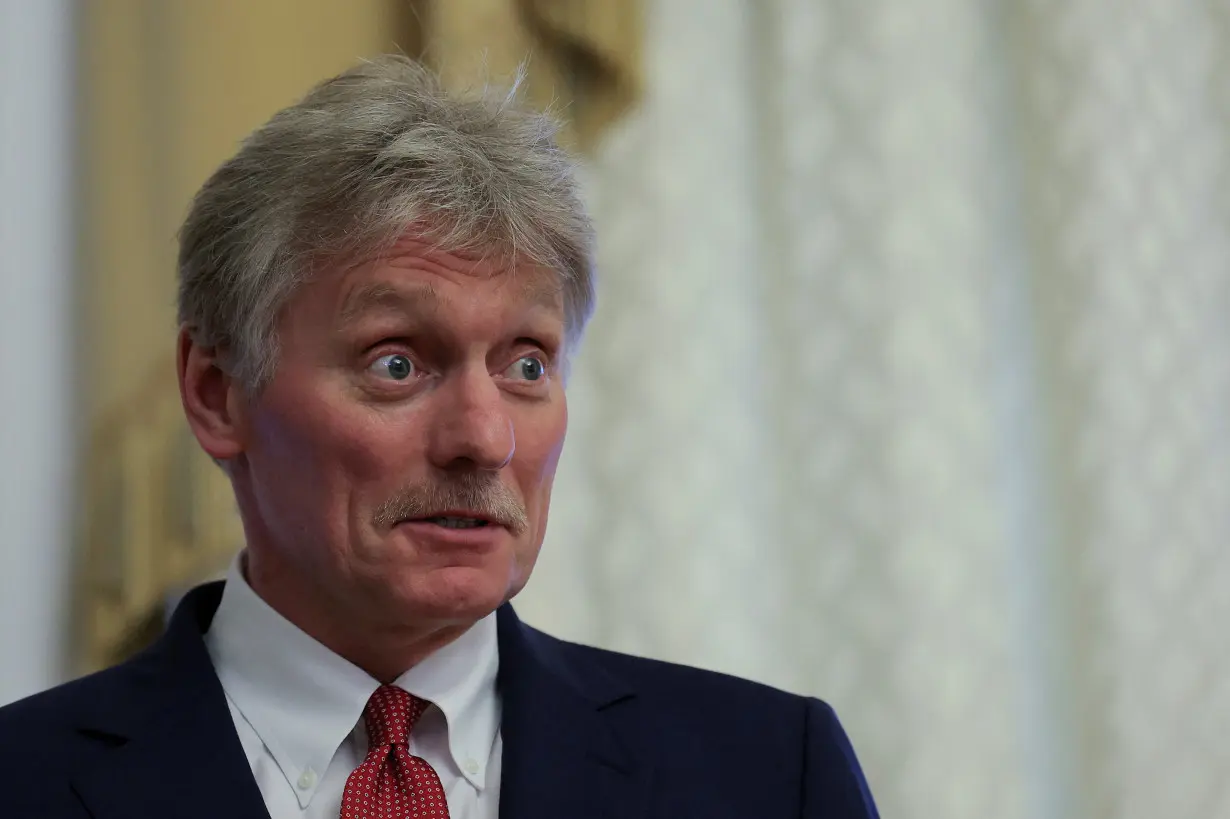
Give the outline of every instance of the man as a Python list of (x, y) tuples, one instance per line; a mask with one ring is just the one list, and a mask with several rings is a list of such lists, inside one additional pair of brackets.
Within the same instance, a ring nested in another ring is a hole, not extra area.
[(730, 677), (564, 643), (520, 623), (508, 602), (528, 580), (544, 535), (552, 483), (566, 432), (566, 369), (594, 304), (590, 226), (550, 121), (505, 99), (454, 99), (412, 61), (385, 57), (328, 80), (256, 132), (198, 193), (181, 234), (177, 367), (184, 411), (198, 442), (231, 478), (247, 541), (224, 582), (197, 587), (181, 602), (163, 639), (133, 661), (0, 710), (0, 816), (10, 819), (157, 817), (405, 817), (441, 819), (754, 818), (865, 819), (876, 812), (849, 742), (828, 706)]

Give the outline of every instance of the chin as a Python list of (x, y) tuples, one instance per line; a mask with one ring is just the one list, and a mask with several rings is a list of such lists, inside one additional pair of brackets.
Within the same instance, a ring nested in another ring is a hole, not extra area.
[(507, 573), (496, 574), (489, 568), (451, 566), (431, 570), (426, 576), (420, 575), (411, 579), (400, 594), (404, 607), (418, 617), (456, 621), (476, 621), (489, 614), (505, 602), (510, 597)]

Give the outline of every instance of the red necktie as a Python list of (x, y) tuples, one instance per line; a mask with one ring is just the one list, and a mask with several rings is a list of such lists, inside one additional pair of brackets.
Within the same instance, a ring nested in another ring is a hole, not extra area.
[(409, 753), (408, 744), (409, 731), (430, 704), (397, 687), (385, 685), (379, 688), (370, 698), (363, 714), (369, 739), (369, 748), (366, 758), (349, 776), (344, 791), (339, 819), (448, 819), (448, 810), (442, 785), (434, 769), (424, 760)]

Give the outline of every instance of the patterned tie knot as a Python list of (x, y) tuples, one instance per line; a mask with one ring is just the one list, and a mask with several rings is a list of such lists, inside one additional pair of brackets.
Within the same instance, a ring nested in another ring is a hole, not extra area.
[(370, 698), (364, 711), (364, 718), (371, 748), (393, 745), (407, 745), (410, 731), (429, 705), (427, 701), (417, 698), (397, 686), (385, 685), (377, 689)]

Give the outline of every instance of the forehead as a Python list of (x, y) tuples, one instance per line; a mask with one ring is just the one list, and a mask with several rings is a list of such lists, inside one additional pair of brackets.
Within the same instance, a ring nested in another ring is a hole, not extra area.
[(519, 309), (536, 308), (563, 316), (563, 284), (558, 272), (530, 264), (514, 264), (494, 259), (476, 259), (431, 249), (408, 242), (400, 242), (389, 255), (351, 269), (342, 279), (337, 310), (341, 323), (352, 323), (371, 313), (410, 312), (417, 314), (437, 313), (461, 291), (466, 302), (483, 301), (483, 296)]

